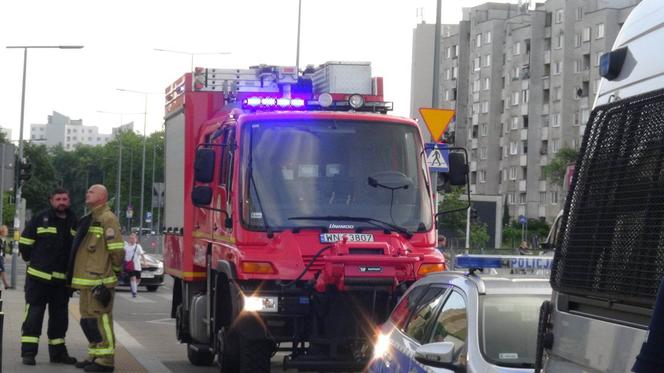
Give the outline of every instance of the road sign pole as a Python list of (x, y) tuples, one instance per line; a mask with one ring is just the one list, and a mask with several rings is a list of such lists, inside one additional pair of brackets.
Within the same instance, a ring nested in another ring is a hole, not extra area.
[(471, 208), (467, 208), (466, 227), (465, 253), (466, 255), (469, 253), (470, 245), (470, 233), (471, 213)]

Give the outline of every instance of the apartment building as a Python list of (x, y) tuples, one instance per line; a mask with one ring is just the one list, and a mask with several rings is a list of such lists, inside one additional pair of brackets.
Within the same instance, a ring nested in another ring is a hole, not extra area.
[(610, 49), (626, 17), (639, 0), (548, 0), (529, 8), (525, 5), (488, 3), (463, 10), (463, 20), (457, 25), (448, 25), (453, 32), (442, 35), (441, 84), (441, 107), (457, 109), (457, 123), (448, 135), (455, 144), (466, 147), (470, 153), (471, 193), (487, 195), (501, 195), (506, 202), (512, 220), (523, 214), (530, 218), (544, 218), (551, 221), (563, 206), (564, 196), (560, 185), (546, 180), (542, 170), (562, 148), (579, 148), (600, 78), (598, 70), (599, 56)]
[[(48, 120), (46, 124), (31, 124), (30, 137), (30, 141), (50, 147), (62, 145), (65, 150), (73, 150), (79, 144), (92, 146), (103, 145), (110, 141), (116, 132), (115, 128), (112, 134), (108, 134), (100, 133), (97, 126), (91, 126), (83, 125), (82, 119), (73, 120), (62, 114), (54, 111), (53, 114), (48, 116)], [(122, 130), (133, 130), (133, 123), (129, 123), (121, 126)]]

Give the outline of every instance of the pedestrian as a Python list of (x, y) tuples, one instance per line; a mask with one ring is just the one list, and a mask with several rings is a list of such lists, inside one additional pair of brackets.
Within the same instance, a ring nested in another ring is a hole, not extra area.
[(530, 255), (530, 251), (528, 246), (528, 242), (525, 240), (522, 240), (518, 249), (519, 251), (519, 255)]
[(50, 362), (69, 364), (76, 364), (76, 359), (69, 356), (65, 343), (65, 337), (68, 327), (68, 307), (70, 292), (66, 285), (66, 275), (71, 245), (77, 222), (76, 216), (70, 209), (70, 198), (67, 190), (58, 187), (51, 192), (49, 199), (50, 208), (39, 212), (32, 217), (23, 231), (19, 240), (19, 248), (22, 258), (28, 263), (25, 282), (25, 317), (22, 326), (21, 349), (22, 363), (26, 365), (34, 365), (45, 312), (47, 305), (49, 316), (47, 332)]
[(0, 250), (2, 251), (0, 257), (0, 276), (4, 285), (4, 289), (14, 289), (8, 282), (6, 278), (4, 262), (5, 262), (5, 259), (7, 244), (6, 238), (8, 234), (8, 227), (5, 225), (0, 225)]
[(114, 368), (115, 336), (113, 330), (113, 320), (112, 313), (115, 290), (124, 257), (124, 245), (118, 220), (107, 205), (108, 195), (107, 188), (99, 183), (88, 188), (85, 198), (85, 202), (91, 212), (81, 219), (70, 257), (69, 275), (72, 287), (80, 291), (80, 324), (89, 343), (87, 359), (76, 364), (76, 368), (82, 368), (87, 372), (112, 372)]
[(141, 264), (145, 261), (145, 253), (142, 247), (138, 242), (137, 234), (132, 232), (128, 238), (128, 242), (125, 243), (125, 251), (124, 266), (126, 274), (130, 279), (130, 286), (133, 298), (135, 298), (137, 294), (137, 288), (140, 282), (140, 277), (142, 268)]

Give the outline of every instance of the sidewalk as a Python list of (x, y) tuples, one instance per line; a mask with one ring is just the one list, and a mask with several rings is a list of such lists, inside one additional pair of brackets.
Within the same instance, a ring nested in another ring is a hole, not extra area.
[[(40, 340), (36, 366), (27, 366), (22, 364), (20, 353), (21, 326), (23, 322), (25, 305), (24, 290), (23, 292), (26, 267), (22, 259), (18, 258), (17, 263), (16, 287), (12, 290), (3, 290), (1, 294), (3, 302), (4, 324), (2, 335), (2, 373), (47, 371), (52, 372), (84, 372), (76, 367), (60, 364), (53, 364), (49, 362), (46, 330), (48, 319), (48, 310), (45, 315)], [(78, 311), (79, 303), (78, 295), (76, 294), (70, 299), (69, 310), (69, 326), (66, 338), (66, 344), (70, 355), (82, 361), (87, 355), (87, 341), (80, 327), (79, 320), (80, 316)], [(116, 342), (115, 372), (122, 373), (142, 373), (147, 371), (122, 344), (121, 339)], [(10, 280), (11, 268), (11, 256), (7, 256), (5, 262), (7, 280)]]

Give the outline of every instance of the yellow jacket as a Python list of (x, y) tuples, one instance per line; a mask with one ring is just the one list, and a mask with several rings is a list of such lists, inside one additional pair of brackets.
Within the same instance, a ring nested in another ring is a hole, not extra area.
[(117, 283), (117, 275), (120, 271), (124, 258), (124, 243), (117, 217), (111, 211), (108, 206), (105, 204), (92, 210), (90, 214), (81, 219), (80, 229), (84, 229), (90, 219), (87, 232), (80, 232), (83, 236), (74, 243), (78, 247), (73, 247), (74, 262), (71, 274), (71, 287), (78, 289), (92, 287), (102, 284), (108, 287), (115, 287)]

